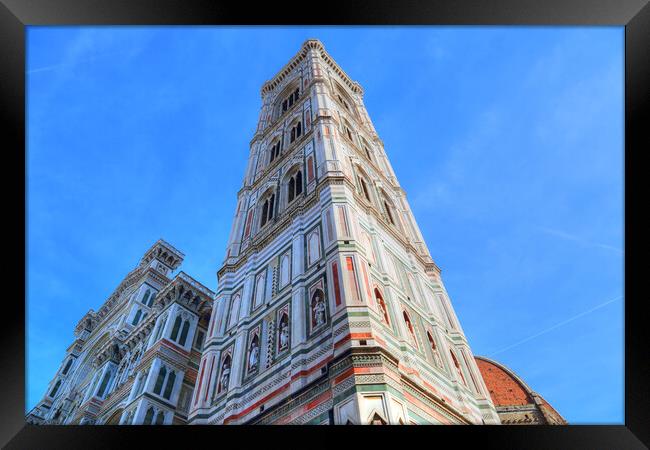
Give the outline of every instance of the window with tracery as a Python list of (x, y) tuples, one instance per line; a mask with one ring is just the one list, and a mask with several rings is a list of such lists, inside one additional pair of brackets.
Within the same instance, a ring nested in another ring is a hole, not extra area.
[(292, 143), (302, 135), (302, 125), (300, 121), (299, 121), (291, 128), (290, 133), (290, 143)]
[(269, 164), (273, 162), (275, 159), (279, 157), (281, 149), (281, 141), (277, 140), (272, 146), (269, 152), (270, 153), (269, 160)]
[(287, 203), (290, 203), (297, 198), (297, 196), (301, 194), (303, 190), (302, 171), (298, 170), (288, 179), (287, 184)]
[(262, 204), (260, 218), (260, 228), (265, 226), (274, 217), (275, 197), (275, 193), (272, 193), (265, 198)]

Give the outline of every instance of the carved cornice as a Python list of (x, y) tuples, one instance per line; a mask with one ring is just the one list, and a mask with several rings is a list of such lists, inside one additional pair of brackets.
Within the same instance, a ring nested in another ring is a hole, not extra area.
[(154, 305), (159, 311), (171, 303), (176, 302), (186, 307), (200, 316), (207, 311), (211, 311), (213, 299), (215, 294), (209, 289), (182, 271), (176, 277), (159, 292), (155, 299)]
[(326, 51), (322, 43), (316, 39), (308, 39), (303, 44), (301, 48), (296, 54), (275, 76), (263, 84), (261, 91), (262, 96), (274, 90), (305, 58), (310, 50), (314, 50), (318, 51), (321, 58), (333, 71), (339, 75), (339, 76), (352, 92), (363, 95), (363, 90), (358, 82), (352, 80)]

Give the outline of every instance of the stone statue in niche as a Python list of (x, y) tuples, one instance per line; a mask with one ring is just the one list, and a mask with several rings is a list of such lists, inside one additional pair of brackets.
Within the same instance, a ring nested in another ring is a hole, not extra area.
[(280, 350), (284, 350), (288, 347), (289, 339), (289, 332), (288, 321), (285, 315), (283, 317), (280, 324), (279, 337), (279, 346)]
[(230, 368), (230, 360), (228, 357), (224, 362), (220, 384), (220, 387), (219, 392), (227, 390), (229, 382)]
[(248, 371), (252, 371), (256, 369), (259, 361), (259, 348), (257, 336), (255, 336), (251, 344), (249, 351), (248, 366)]
[(385, 306), (383, 301), (379, 300), (377, 303), (379, 307), (380, 311), (380, 318), (384, 323), (388, 324), (387, 318), (388, 316)]
[(322, 291), (318, 289), (314, 294), (312, 302), (312, 307), (313, 321), (314, 327), (322, 326), (325, 322), (325, 304)]

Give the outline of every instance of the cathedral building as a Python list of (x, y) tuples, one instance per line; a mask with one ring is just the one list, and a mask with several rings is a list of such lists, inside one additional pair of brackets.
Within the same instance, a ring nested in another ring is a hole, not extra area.
[(46, 424), (186, 424), (193, 390), (202, 348), (215, 294), (182, 271), (173, 276), (185, 256), (165, 241), (159, 240), (145, 254), (136, 268), (128, 274), (97, 312), (90, 310), (79, 322), (75, 329), (75, 337), (43, 398), (27, 416), (27, 423)]
[(281, 70), (262, 86), (260, 119), (250, 145), (250, 151), (223, 263), (218, 272), (218, 291), (214, 293), (178, 269), (185, 255), (162, 240), (155, 243), (97, 312), (89, 311), (76, 326), (76, 336), (41, 402), (28, 414), (28, 422), (77, 424), (500, 424), (500, 414), (454, 311), (438, 266), (434, 263), (402, 189), (364, 105), (362, 87), (345, 73), (318, 40), (308, 40)]

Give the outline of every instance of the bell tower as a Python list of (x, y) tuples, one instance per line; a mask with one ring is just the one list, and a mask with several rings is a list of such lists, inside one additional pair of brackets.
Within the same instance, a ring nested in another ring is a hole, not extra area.
[(218, 272), (219, 287), (213, 309), (188, 420), (198, 424), (286, 423), (299, 424), (466, 424), (499, 423), (499, 419), (441, 279), (440, 271), (432, 258), (365, 107), (362, 87), (345, 73), (318, 40), (307, 40), (293, 58), (261, 88), (262, 105), (258, 125), (250, 144), (248, 163), (240, 191), (223, 265)]

